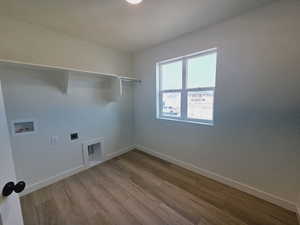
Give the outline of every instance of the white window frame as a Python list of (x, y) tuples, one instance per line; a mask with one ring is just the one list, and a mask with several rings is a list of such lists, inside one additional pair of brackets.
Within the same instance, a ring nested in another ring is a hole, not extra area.
[[(187, 88), (187, 61), (190, 59), (211, 54), (214, 53), (218, 54), (217, 48), (213, 48), (208, 50), (203, 51), (177, 58), (166, 60), (156, 63), (156, 118), (158, 119), (176, 121), (201, 124), (213, 126), (214, 124), (214, 119), (215, 97), (215, 87), (190, 88)], [(188, 92), (192, 91), (213, 91), (214, 98), (213, 107), (213, 111), (212, 120), (192, 119), (187, 117), (187, 113), (188, 107), (187, 98)], [(182, 89), (162, 90), (161, 73), (162, 75), (161, 69), (163, 65), (175, 62), (182, 61)], [(163, 93), (181, 93), (181, 110), (180, 117), (175, 117), (167, 116), (163, 115), (162, 110), (162, 97)]]

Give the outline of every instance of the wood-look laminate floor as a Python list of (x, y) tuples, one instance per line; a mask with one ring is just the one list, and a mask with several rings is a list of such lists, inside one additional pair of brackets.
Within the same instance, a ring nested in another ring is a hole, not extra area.
[(207, 178), (138, 151), (132, 151), (124, 155), (35, 192), (21, 199), (25, 225), (150, 225), (271, 225), (298, 225), (295, 213), (283, 209)]

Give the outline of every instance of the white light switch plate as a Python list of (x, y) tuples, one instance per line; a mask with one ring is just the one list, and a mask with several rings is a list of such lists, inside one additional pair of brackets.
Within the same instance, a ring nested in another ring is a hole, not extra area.
[(50, 144), (53, 145), (57, 144), (59, 137), (57, 136), (51, 136), (50, 139)]

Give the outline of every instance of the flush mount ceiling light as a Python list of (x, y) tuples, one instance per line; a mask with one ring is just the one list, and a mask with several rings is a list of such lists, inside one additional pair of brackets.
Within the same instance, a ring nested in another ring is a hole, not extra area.
[(128, 3), (133, 4), (138, 4), (142, 2), (144, 0), (126, 0)]

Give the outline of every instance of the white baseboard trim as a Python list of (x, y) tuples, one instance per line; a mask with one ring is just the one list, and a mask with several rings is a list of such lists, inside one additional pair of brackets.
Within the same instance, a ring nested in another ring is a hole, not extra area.
[(198, 167), (190, 163), (182, 161), (170, 156), (148, 148), (141, 145), (136, 145), (136, 149), (137, 149), (154, 156), (184, 168), (222, 183), (239, 190), (247, 193), (256, 197), (264, 200), (286, 209), (291, 211), (296, 212), (296, 204), (290, 201), (268, 193), (247, 185), (234, 180), (204, 169)]
[(80, 165), (80, 166), (67, 170), (57, 174), (57, 175), (50, 177), (46, 179), (32, 184), (27, 187), (26, 188), (20, 195), (21, 197), (23, 196), (31, 193), (47, 186), (57, 182), (61, 180), (71, 176), (84, 170), (85, 168), (85, 166), (84, 165)]
[[(20, 195), (21, 197), (31, 193), (47, 186), (55, 183), (66, 178), (76, 174), (80, 172), (89, 168), (84, 165), (80, 165), (80, 166), (58, 173), (58, 174), (41, 181), (40, 181), (28, 186)], [(100, 163), (102, 163), (109, 160), (119, 156), (128, 152), (136, 148), (135, 144), (130, 146), (112, 153), (106, 154), (104, 156), (104, 160)]]
[(136, 145), (132, 145), (128, 147), (127, 147), (115, 152), (107, 154), (105, 154), (105, 159), (106, 161), (112, 159), (128, 152), (135, 149), (136, 147)]

